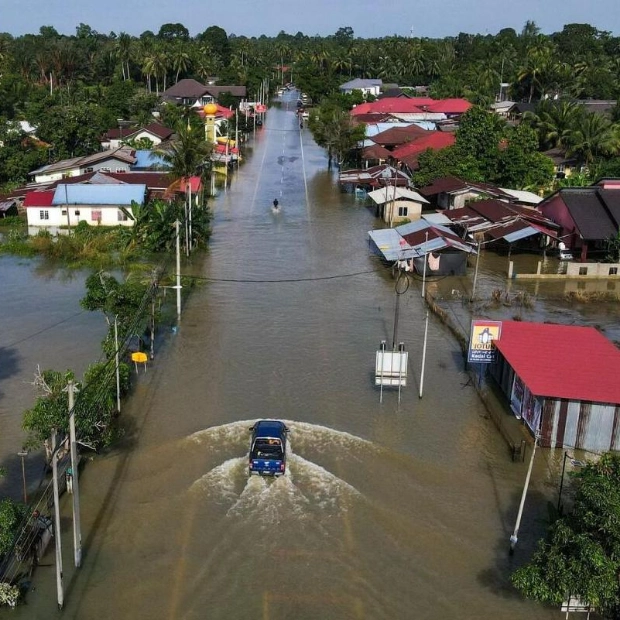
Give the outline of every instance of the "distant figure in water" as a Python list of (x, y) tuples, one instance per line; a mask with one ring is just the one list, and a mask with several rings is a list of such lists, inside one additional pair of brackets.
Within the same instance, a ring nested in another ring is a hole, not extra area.
[(279, 201), (276, 199), (274, 199), (273, 204), (273, 209), (274, 211), (278, 211), (279, 209)]

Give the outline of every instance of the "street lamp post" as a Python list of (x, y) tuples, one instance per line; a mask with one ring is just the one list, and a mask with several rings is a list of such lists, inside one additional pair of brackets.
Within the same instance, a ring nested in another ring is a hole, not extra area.
[(22, 472), (23, 492), (24, 504), (27, 504), (27, 489), (25, 469), (25, 458), (28, 454), (28, 451), (22, 450), (16, 454), (21, 458)]

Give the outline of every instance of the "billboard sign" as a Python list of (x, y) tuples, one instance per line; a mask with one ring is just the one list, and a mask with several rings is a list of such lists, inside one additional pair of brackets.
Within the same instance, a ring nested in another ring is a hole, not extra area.
[(472, 321), (471, 335), (469, 344), (468, 355), (468, 362), (473, 363), (492, 363), (495, 359), (496, 350), (493, 345), (493, 340), (500, 340), (502, 321), (491, 321), (482, 319)]

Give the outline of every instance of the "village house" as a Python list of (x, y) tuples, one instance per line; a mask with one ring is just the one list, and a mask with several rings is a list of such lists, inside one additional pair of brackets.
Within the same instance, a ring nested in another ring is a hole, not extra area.
[(73, 228), (83, 221), (91, 225), (120, 226), (133, 226), (134, 222), (125, 211), (131, 213), (132, 203), (144, 205), (147, 189), (145, 184), (108, 183), (98, 184), (71, 184), (61, 183), (54, 189), (28, 192), (23, 205), (26, 209), (28, 226), (49, 229), (53, 233), (62, 228)]
[(595, 185), (587, 187), (562, 188), (541, 202), (537, 208), (545, 216), (559, 225), (560, 229), (559, 235), (566, 247), (584, 263), (591, 254), (603, 259), (609, 251), (609, 240), (617, 238), (620, 230), (620, 179), (604, 179)]
[(387, 223), (391, 225), (399, 222), (415, 220), (419, 219), (424, 205), (428, 205), (428, 201), (415, 191), (404, 187), (391, 186), (385, 186), (369, 192), (368, 197), (376, 204), (376, 215), (381, 218)]
[(495, 199), (473, 201), (462, 208), (443, 211), (442, 213), (450, 222), (450, 227), (454, 229), (461, 238), (491, 246), (497, 251), (504, 251), (510, 254), (513, 250), (542, 251), (558, 241), (559, 226), (535, 209)]
[(163, 102), (195, 108), (200, 108), (209, 103), (216, 103), (218, 99), (223, 93), (227, 93), (239, 100), (244, 99), (247, 95), (247, 90), (245, 86), (227, 85), (215, 85), (211, 84), (205, 85), (193, 79), (182, 79), (162, 93), (161, 96)]
[(101, 139), (101, 145), (103, 150), (114, 149), (118, 148), (128, 141), (137, 141), (147, 139), (152, 143), (152, 146), (156, 146), (169, 139), (174, 135), (174, 131), (157, 122), (153, 122), (143, 127), (135, 128), (118, 127), (109, 129)]
[(419, 189), (420, 194), (429, 200), (432, 206), (439, 209), (458, 209), (464, 207), (469, 201), (478, 200), (485, 198), (497, 198), (501, 200), (512, 201), (513, 196), (495, 186), (486, 183), (465, 181), (453, 176), (447, 176), (436, 179), (430, 184)]
[(477, 253), (475, 248), (462, 240), (449, 229), (442, 225), (428, 220), (423, 215), (422, 219), (391, 228), (373, 230), (368, 233), (371, 250), (394, 268), (401, 269), (408, 272), (415, 271), (419, 274), (431, 276), (458, 275), (466, 275), (468, 255)]
[(127, 147), (118, 147), (120, 148), (99, 152), (91, 155), (63, 160), (43, 166), (29, 173), (30, 177), (38, 184), (60, 180), (64, 178), (97, 171), (122, 173), (129, 172), (136, 160), (134, 151)]
[(500, 337), (494, 343), (497, 352), (495, 362), (490, 365), (489, 371), (508, 400), (511, 410), (517, 418), (522, 419), (533, 434), (539, 435), (540, 446), (552, 448), (576, 448), (594, 452), (615, 451), (620, 450), (620, 382), (616, 379), (620, 374), (620, 350), (598, 330), (592, 327), (511, 321), (502, 321)]
[(351, 94), (355, 91), (360, 91), (364, 97), (371, 95), (376, 97), (380, 94), (382, 85), (383, 83), (381, 79), (366, 79), (356, 78), (339, 86), (339, 91), (343, 94)]

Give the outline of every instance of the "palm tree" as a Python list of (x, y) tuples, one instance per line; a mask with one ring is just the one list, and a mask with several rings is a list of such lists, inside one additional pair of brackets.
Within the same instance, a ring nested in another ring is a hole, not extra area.
[(132, 40), (130, 35), (124, 32), (121, 32), (116, 41), (115, 46), (115, 56), (120, 61), (121, 65), (123, 80), (128, 80), (130, 76), (129, 62), (131, 57)]
[(190, 123), (181, 122), (176, 129), (177, 139), (166, 149), (156, 151), (168, 165), (171, 177), (175, 180), (191, 177), (204, 170), (209, 164), (213, 145), (205, 141), (204, 132), (200, 126), (194, 126)]
[(538, 132), (540, 144), (542, 149), (565, 148), (570, 135), (579, 125), (583, 116), (583, 108), (575, 102), (564, 100), (557, 101), (545, 100), (538, 105), (536, 113), (528, 112), (524, 113), (524, 121), (528, 123)]
[(568, 155), (575, 156), (588, 167), (596, 157), (605, 156), (616, 156), (620, 151), (620, 127), (598, 113), (587, 113), (576, 128), (572, 130), (566, 139)]
[(175, 72), (175, 83), (177, 83), (179, 79), (179, 74), (187, 72), (191, 65), (191, 57), (185, 44), (181, 41), (177, 41), (172, 49), (171, 58), (172, 68)]

